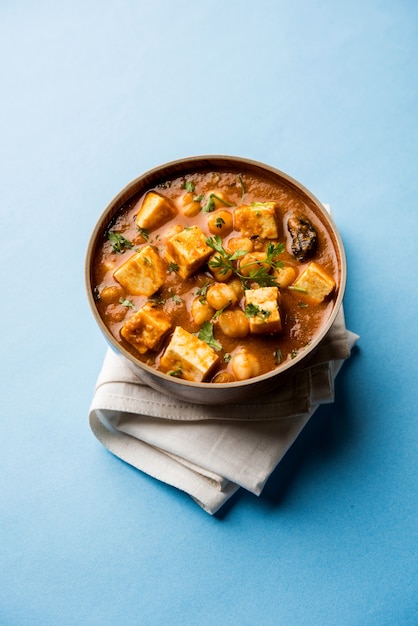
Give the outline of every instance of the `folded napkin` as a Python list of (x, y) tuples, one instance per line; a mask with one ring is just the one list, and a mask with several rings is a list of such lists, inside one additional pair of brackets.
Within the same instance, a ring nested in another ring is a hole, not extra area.
[(293, 376), (284, 388), (275, 389), (259, 398), (218, 406), (191, 404), (172, 398), (150, 388), (137, 378), (124, 359), (108, 348), (98, 379), (89, 415), (91, 429), (99, 441), (115, 455), (140, 470), (162, 481), (186, 492), (208, 513), (213, 514), (241, 487), (259, 496), (272, 472), (288, 450), (319, 405), (332, 402), (334, 398), (334, 379), (359, 337), (346, 329), (343, 311), (341, 310), (327, 336), (306, 367)]

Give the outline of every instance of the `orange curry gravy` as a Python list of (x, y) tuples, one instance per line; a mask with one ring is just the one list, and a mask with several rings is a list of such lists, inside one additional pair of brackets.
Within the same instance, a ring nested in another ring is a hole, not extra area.
[[(212, 172), (198, 171), (163, 182), (152, 189), (173, 202), (178, 214), (164, 224), (147, 232), (140, 232), (135, 221), (146, 193), (135, 196), (120, 209), (96, 246), (93, 268), (94, 293), (99, 314), (115, 339), (136, 358), (150, 366), (159, 369), (160, 360), (176, 325), (197, 336), (202, 326), (195, 323), (191, 314), (191, 307), (199, 289), (217, 281), (206, 262), (189, 278), (183, 280), (167, 262), (166, 282), (152, 296), (134, 295), (124, 290), (114, 277), (114, 271), (145, 245), (151, 245), (164, 258), (167, 236), (177, 224), (185, 228), (197, 225), (209, 239), (215, 237), (208, 227), (208, 220), (218, 210), (231, 212), (233, 218), (236, 208), (242, 205), (252, 206), (256, 203), (277, 202), (276, 217), (279, 236), (272, 243), (284, 243), (284, 250), (276, 258), (286, 266), (291, 266), (295, 271), (294, 283), (313, 260), (336, 282), (333, 290), (320, 302), (312, 302), (302, 290), (292, 289), (292, 285), (279, 289), (279, 307), (282, 327), (280, 332), (265, 335), (248, 333), (245, 337), (234, 338), (223, 333), (219, 323), (219, 311), (210, 320), (214, 338), (222, 347), (216, 351), (219, 358), (218, 366), (205, 378), (205, 382), (229, 382), (237, 379), (231, 367), (231, 357), (244, 347), (256, 357), (259, 367), (256, 376), (271, 371), (296, 356), (307, 347), (329, 317), (339, 289), (340, 269), (332, 234), (326, 227), (320, 216), (308, 205), (301, 193), (286, 184), (252, 173), (226, 171)], [(165, 312), (172, 322), (172, 328), (156, 348), (141, 354), (121, 336), (120, 331), (125, 322), (148, 302)], [(287, 221), (294, 215), (307, 219), (314, 229), (316, 237), (315, 249), (306, 259), (298, 260), (292, 250), (292, 240)], [(108, 236), (110, 232), (122, 235), (130, 243), (118, 252)], [(233, 230), (222, 237), (222, 245), (227, 251), (229, 239), (243, 236), (233, 219)], [(184, 215), (184, 201), (195, 201), (201, 208), (195, 216)], [(270, 241), (253, 235), (253, 251), (265, 251)], [(102, 298), (103, 290), (115, 286), (113, 297)], [(215, 208), (207, 205), (210, 194), (215, 194)], [(261, 286), (250, 279), (245, 282), (246, 288)], [(244, 296), (234, 305), (245, 309)]]

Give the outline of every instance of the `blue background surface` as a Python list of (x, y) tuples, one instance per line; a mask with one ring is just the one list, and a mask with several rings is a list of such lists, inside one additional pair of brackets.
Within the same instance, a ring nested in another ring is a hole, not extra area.
[[(71, 2), (4, 0), (0, 7), (0, 85), (2, 341), (0, 485), (0, 623), (5, 626), (142, 625), (264, 625), (377, 626), (417, 624), (417, 434), (417, 207), (418, 3), (405, 0), (324, 0), (192, 1), (75, 0)], [(361, 335), (359, 347), (338, 378), (336, 403), (319, 410), (273, 475), (259, 499), (241, 490), (215, 518), (205, 514), (189, 497), (127, 466), (100, 446), (88, 428), (87, 412), (106, 347), (87, 306), (83, 280), (84, 253), (94, 222), (117, 191), (142, 172), (168, 160), (197, 154), (233, 154), (266, 162), (298, 179), (331, 208), (345, 243), (349, 269), (345, 308), (348, 328)]]

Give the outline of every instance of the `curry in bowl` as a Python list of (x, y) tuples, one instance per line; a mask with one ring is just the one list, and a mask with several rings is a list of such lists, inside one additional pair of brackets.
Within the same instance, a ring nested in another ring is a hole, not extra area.
[(336, 303), (341, 301), (344, 284), (341, 243), (324, 209), (296, 182), (275, 170), (249, 165), (247, 161), (215, 159), (185, 160), (183, 167), (165, 168), (163, 177), (145, 177), (140, 184), (121, 196), (117, 207), (106, 215), (95, 235), (89, 263), (90, 295), (106, 333), (130, 358), (161, 375), (190, 383), (231, 384), (279, 372), (306, 355), (335, 312)]

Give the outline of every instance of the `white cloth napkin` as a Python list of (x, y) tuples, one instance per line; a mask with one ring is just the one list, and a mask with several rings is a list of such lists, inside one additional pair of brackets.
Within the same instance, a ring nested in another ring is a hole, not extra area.
[(138, 469), (162, 481), (186, 492), (208, 513), (213, 514), (241, 487), (259, 496), (270, 475), (320, 404), (332, 402), (334, 398), (334, 379), (359, 337), (346, 329), (343, 311), (341, 310), (325, 340), (305, 369), (296, 374), (290, 384), (257, 398), (234, 404), (216, 406), (192, 404), (176, 400), (150, 388), (137, 378), (124, 359), (108, 349), (98, 379), (89, 415), (91, 429), (100, 442), (114, 454)]

